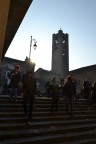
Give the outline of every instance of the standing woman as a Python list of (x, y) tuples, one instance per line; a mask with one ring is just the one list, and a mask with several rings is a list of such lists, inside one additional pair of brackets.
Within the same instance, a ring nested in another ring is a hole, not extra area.
[(21, 66), (17, 65), (13, 68), (15, 69), (13, 70), (9, 73), (10, 81), (9, 88), (10, 86), (10, 99), (14, 99), (13, 98), (17, 99), (17, 93), (19, 86), (18, 85), (21, 79), (21, 76), (20, 67)]

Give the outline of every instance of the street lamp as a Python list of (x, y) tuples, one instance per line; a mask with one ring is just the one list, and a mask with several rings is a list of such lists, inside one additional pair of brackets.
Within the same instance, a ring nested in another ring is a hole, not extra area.
[(31, 35), (30, 45), (29, 58), (30, 61), (31, 51), (32, 45), (32, 41), (34, 41), (34, 44), (33, 47), (35, 51), (37, 47), (37, 43), (36, 39), (32, 39), (32, 37)]

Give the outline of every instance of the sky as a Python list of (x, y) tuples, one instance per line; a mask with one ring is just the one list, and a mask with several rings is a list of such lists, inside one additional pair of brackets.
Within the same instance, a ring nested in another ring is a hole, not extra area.
[[(33, 1), (28, 10), (16, 34), (12, 42), (9, 47), (7, 52), (5, 56), (8, 57), (20, 60), (25, 60), (26, 56), (29, 57), (30, 45), (31, 35), (33, 40), (36, 39), (37, 43), (37, 48), (35, 51), (32, 45), (31, 56), (32, 61), (36, 64), (35, 70), (39, 69), (37, 68), (42, 68), (46, 70), (51, 70), (52, 50), (52, 34), (57, 33), (58, 33), (58, 30), (62, 29), (63, 33), (68, 33), (69, 35), (69, 70), (72, 70), (87, 66), (96, 64), (96, 0), (33, 0)], [(34, 44), (34, 40), (32, 42), (32, 44)]]

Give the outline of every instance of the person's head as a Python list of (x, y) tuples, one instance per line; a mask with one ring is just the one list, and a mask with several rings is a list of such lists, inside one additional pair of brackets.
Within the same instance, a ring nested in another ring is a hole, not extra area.
[(27, 74), (28, 77), (32, 77), (32, 71), (28, 71)]
[(71, 76), (68, 76), (67, 79), (68, 82), (72, 82), (72, 80)]
[(73, 74), (71, 72), (69, 76), (72, 77), (73, 77)]
[(56, 77), (53, 77), (52, 80), (55, 81), (56, 81)]
[(15, 71), (20, 71), (20, 66), (19, 65), (15, 65)]

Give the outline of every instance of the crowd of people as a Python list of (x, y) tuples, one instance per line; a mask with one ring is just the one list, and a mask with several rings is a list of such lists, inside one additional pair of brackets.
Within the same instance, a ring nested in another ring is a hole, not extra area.
[[(70, 74), (67, 78), (66, 80), (62, 78), (61, 77), (58, 84), (58, 79), (56, 83), (56, 77), (50, 78), (49, 79), (47, 83), (46, 84), (46, 94), (48, 97), (52, 97), (52, 105), (51, 110), (52, 112), (55, 107), (55, 111), (58, 111), (58, 101), (60, 97), (65, 99), (66, 103), (66, 112), (72, 115), (73, 115), (73, 109), (72, 107), (73, 101), (77, 102), (75, 101), (79, 98), (83, 99), (87, 99), (90, 103), (91, 104), (96, 104), (96, 82), (95, 80), (93, 84), (92, 85), (88, 79), (84, 80), (83, 84), (82, 85), (81, 89), (79, 93), (77, 93), (77, 84), (76, 80), (73, 75), (74, 74)], [(54, 82), (57, 84), (56, 86), (54, 83)], [(58, 90), (57, 88), (58, 86)]]
[[(13, 70), (9, 73), (8, 74), (8, 78), (6, 83), (7, 87), (7, 91), (10, 96), (10, 101), (16, 101), (17, 99), (18, 92), (23, 98), (24, 115), (30, 120), (32, 119), (32, 114), (34, 102), (34, 99), (37, 94), (37, 90), (36, 79), (31, 71), (27, 71), (25, 75), (22, 76), (20, 70), (20, 66), (18, 65), (16, 65)], [(49, 78), (48, 82), (46, 82), (46, 97), (51, 98), (52, 100), (50, 110), (50, 112), (58, 112), (58, 103), (60, 98), (64, 99), (66, 103), (66, 112), (72, 116), (73, 116), (73, 101), (76, 97), (77, 96), (76, 89), (76, 80), (71, 73), (66, 79), (66, 81), (63, 77), (61, 78), (55, 77)], [(90, 104), (92, 104), (96, 102), (96, 83), (95, 81), (93, 85), (89, 84), (91, 83), (86, 79), (83, 84), (81, 89), (80, 94), (79, 92), (80, 97), (90, 100)]]
[(46, 87), (47, 95), (50, 97), (52, 97), (51, 112), (56, 111), (57, 113), (58, 109), (58, 102), (60, 97), (65, 98), (66, 104), (66, 111), (67, 113), (72, 115), (73, 117), (73, 110), (72, 106), (74, 97), (76, 94), (76, 84), (74, 80), (70, 74), (67, 78), (67, 80), (65, 83), (64, 81), (63, 77), (62, 79), (61, 77), (59, 81), (56, 77), (54, 77), (47, 82)]

